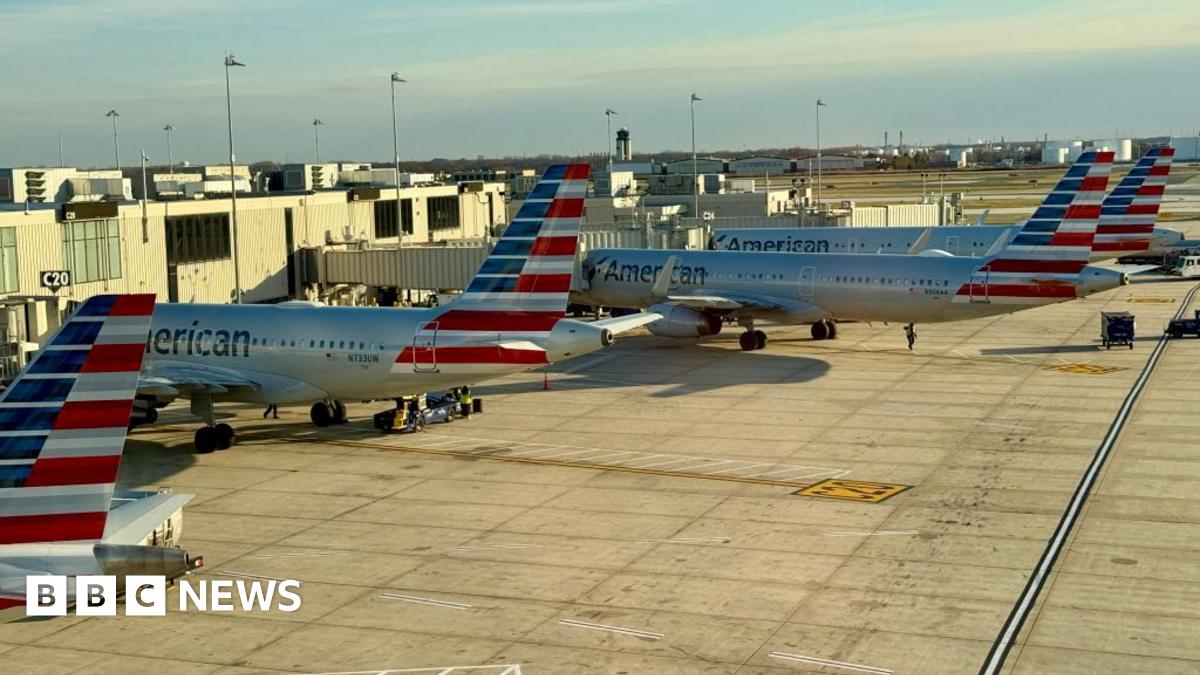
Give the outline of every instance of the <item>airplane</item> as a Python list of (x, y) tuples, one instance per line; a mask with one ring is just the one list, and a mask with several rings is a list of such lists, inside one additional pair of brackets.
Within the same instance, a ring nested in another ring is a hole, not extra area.
[(747, 330), (738, 338), (742, 350), (763, 349), (767, 337), (753, 326), (758, 317), (785, 323), (812, 323), (811, 334), (817, 340), (837, 337), (836, 320), (903, 322), (911, 350), (915, 337), (914, 324), (963, 320), (1011, 312), (1082, 297), (1128, 284), (1128, 274), (1088, 264), (1114, 153), (1085, 151), (1014, 238), (1006, 242), (998, 239), (984, 258), (874, 254), (598, 249), (588, 253), (581, 267), (583, 276), (575, 303), (614, 307), (644, 307), (664, 317), (646, 326), (652, 334), (690, 339), (719, 333), (725, 319), (734, 319)]
[(11, 619), (25, 603), (27, 575), (68, 575), (68, 594), (73, 597), (75, 575), (159, 574), (175, 580), (203, 563), (181, 549), (140, 545), (164, 521), (193, 497), (159, 492), (140, 499), (114, 498), (114, 489), (155, 301), (153, 294), (95, 296), (84, 302), (0, 396), (0, 610)]
[(432, 309), (318, 306), (303, 301), (270, 305), (159, 304), (146, 345), (146, 365), (139, 388), (138, 424), (154, 422), (159, 408), (182, 396), (190, 399), (191, 411), (206, 423), (194, 433), (195, 448), (202, 453), (230, 447), (236, 437), (231, 425), (214, 422), (213, 403), (222, 401), (284, 404), (313, 403), (309, 416), (318, 427), (347, 421), (344, 400), (391, 399), (436, 389), (466, 385), (551, 364), (612, 345), (615, 335), (657, 319), (657, 315), (634, 315), (589, 323), (565, 318), (589, 173), (588, 164), (554, 165), (546, 171), (464, 292), (451, 302)]
[[(723, 228), (714, 230), (708, 247), (713, 250), (768, 251), (802, 253), (891, 253), (928, 254), (942, 251), (955, 255), (980, 256), (987, 252), (998, 238), (1014, 236), (1022, 224), (990, 226), (982, 225), (982, 216), (977, 224), (966, 226), (911, 227), (907, 226), (869, 227), (819, 227)], [(1169, 175), (1174, 149), (1166, 146), (1156, 146), (1148, 150), (1116, 187), (1105, 197), (1090, 259), (1097, 261), (1128, 255), (1158, 252), (1177, 246), (1183, 239), (1183, 234), (1177, 230), (1155, 227), (1160, 202)]]

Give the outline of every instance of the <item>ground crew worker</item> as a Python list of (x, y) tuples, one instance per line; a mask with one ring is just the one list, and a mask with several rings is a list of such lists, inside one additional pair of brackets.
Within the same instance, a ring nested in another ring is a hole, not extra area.
[(461, 417), (469, 417), (472, 411), (473, 397), (469, 388), (470, 387), (464, 385), (461, 389), (460, 400)]
[(908, 347), (909, 351), (913, 350), (916, 338), (916, 334), (915, 330), (914, 325), (910, 323), (911, 324), (906, 325), (905, 329)]

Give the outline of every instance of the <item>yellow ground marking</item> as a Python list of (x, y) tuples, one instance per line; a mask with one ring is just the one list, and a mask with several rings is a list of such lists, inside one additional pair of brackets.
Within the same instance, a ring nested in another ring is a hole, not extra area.
[(700, 479), (791, 488), (804, 488), (808, 483), (760, 478), (742, 477), (734, 475), (719, 475), (657, 469), (630, 467), (618, 465), (566, 460), (541, 459), (507, 455), (490, 454), (468, 451), (462, 451), (393, 445), (366, 441), (338, 440), (325, 440), (327, 444), (454, 457), (479, 460), (486, 460), (561, 467), (578, 468), (683, 478)]
[(795, 494), (806, 496), (875, 503), (881, 502), (910, 488), (908, 485), (839, 479), (829, 479), (817, 483), (796, 492)]
[(1174, 304), (1177, 300), (1172, 298), (1152, 297), (1137, 297), (1128, 299), (1128, 302), (1133, 303), (1156, 304)]
[(1047, 369), (1065, 373), (1078, 374), (1099, 375), (1111, 373), (1127, 369), (1121, 367), (1093, 364), (1076, 363), (1072, 364), (1064, 364), (1052, 366), (1048, 366)]

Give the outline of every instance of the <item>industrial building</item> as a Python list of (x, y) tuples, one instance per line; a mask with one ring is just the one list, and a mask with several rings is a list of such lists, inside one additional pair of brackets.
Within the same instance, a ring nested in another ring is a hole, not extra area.
[(670, 161), (663, 164), (665, 174), (723, 174), (726, 170), (726, 163), (724, 159), (711, 157), (699, 157), (694, 164), (691, 158)]
[(132, 187), (129, 179), (123, 179), (120, 170), (81, 170), (73, 168), (0, 168), (0, 203), (46, 203), (76, 201), (89, 201), (105, 199), (132, 199)]
[(739, 175), (751, 175), (780, 174), (795, 171), (796, 164), (795, 160), (781, 157), (759, 156), (732, 159), (728, 163), (729, 174)]
[(1170, 143), (1175, 149), (1175, 161), (1200, 161), (1200, 136), (1193, 136), (1191, 137), (1180, 137), (1172, 138)]

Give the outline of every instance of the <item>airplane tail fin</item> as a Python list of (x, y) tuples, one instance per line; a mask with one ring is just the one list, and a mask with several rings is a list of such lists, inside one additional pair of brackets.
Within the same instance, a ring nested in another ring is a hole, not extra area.
[(1151, 147), (1147, 152), (1103, 201), (1093, 250), (1097, 252), (1135, 252), (1149, 250), (1153, 236), (1161, 200), (1168, 178), (1175, 149), (1168, 146)]
[(94, 296), (83, 303), (0, 397), (0, 544), (100, 540), (104, 533), (155, 302), (153, 294)]
[(985, 283), (990, 301), (1005, 298), (1061, 300), (1076, 297), (1075, 281), (1089, 261), (1114, 156), (1112, 151), (1085, 151), (1044, 200), (1032, 217), (1023, 224), (1017, 234), (993, 257), (986, 259), (975, 275), (981, 278), (964, 285), (958, 292), (959, 296), (976, 298)]
[(512, 331), (549, 330), (555, 321), (565, 315), (574, 268), (589, 173), (588, 164), (553, 165), (547, 169), (465, 291), (438, 318), (439, 330), (461, 330)]

